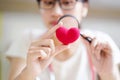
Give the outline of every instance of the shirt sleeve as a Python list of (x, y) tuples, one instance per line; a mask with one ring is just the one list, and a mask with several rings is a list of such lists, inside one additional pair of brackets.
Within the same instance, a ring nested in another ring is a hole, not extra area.
[(10, 46), (6, 52), (6, 57), (13, 57), (26, 58), (28, 49), (30, 44), (30, 35), (27, 33), (26, 35), (25, 33), (23, 34), (18, 37), (17, 38), (17, 39), (12, 42)]
[(21, 35), (17, 37), (17, 39), (12, 42), (10, 46), (6, 52), (6, 56), (9, 57), (15, 57), (26, 58), (27, 57), (27, 53), (30, 45), (32, 41), (36, 40), (40, 38), (41, 35), (42, 37), (42, 34), (46, 31), (44, 30), (38, 29), (35, 29), (31, 30), (25, 30)]

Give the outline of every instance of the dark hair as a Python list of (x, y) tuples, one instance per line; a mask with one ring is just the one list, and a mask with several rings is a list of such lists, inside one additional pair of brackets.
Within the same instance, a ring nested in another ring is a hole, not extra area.
[[(89, 0), (82, 0), (82, 2), (87, 2), (87, 4)], [(78, 1), (79, 1), (80, 0), (78, 0)]]
[[(87, 4), (89, 0), (82, 0), (83, 4), (84, 3), (87, 2)], [(37, 0), (38, 4), (40, 3), (40, 0)], [(77, 0), (80, 1), (81, 1), (81, 0)]]

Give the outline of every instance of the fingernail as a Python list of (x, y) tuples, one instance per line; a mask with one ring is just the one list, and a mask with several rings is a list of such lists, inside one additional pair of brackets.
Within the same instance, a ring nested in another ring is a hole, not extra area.
[(42, 57), (47, 57), (47, 54), (42, 50), (40, 50)]
[(63, 22), (60, 21), (58, 24), (59, 25), (63, 25)]

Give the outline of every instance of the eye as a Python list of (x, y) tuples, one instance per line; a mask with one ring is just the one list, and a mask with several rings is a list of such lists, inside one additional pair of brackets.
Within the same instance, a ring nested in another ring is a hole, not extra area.
[(53, 5), (54, 3), (54, 1), (48, 1), (50, 0), (46, 1), (48, 0), (42, 2), (44, 3), (42, 4), (47, 5)]
[(63, 5), (70, 6), (68, 5), (72, 5), (76, 2), (74, 1), (62, 1), (61, 4)]

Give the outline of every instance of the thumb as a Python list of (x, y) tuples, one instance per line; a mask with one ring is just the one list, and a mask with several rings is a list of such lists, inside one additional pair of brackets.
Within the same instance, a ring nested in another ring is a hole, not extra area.
[(43, 35), (42, 36), (41, 38), (44, 39), (52, 37), (56, 30), (58, 28), (64, 23), (61, 22), (59, 23), (50, 29)]

